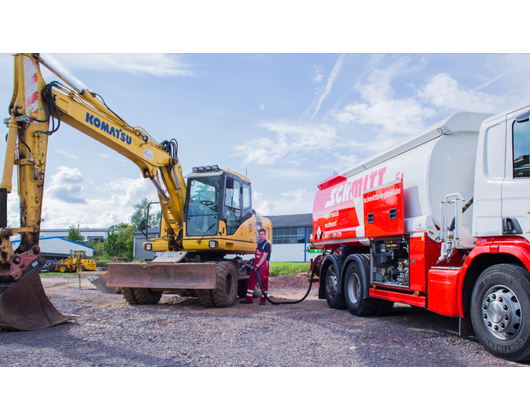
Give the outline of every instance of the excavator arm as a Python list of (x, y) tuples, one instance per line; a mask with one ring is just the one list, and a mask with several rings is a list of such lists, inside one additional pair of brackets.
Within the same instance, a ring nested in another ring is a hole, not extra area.
[[(178, 147), (175, 139), (158, 143), (143, 128), (131, 126), (110, 109), (99, 95), (77, 87), (37, 54), (15, 54), (14, 90), (9, 108), (10, 117), (6, 122), (8, 129), (5, 163), (0, 189), (0, 327), (18, 329), (37, 329), (26, 325), (23, 321), (13, 326), (12, 313), (13, 299), (9, 299), (10, 294), (20, 296), (23, 301), (31, 295), (39, 301), (48, 319), (51, 312), (56, 311), (43, 292), (31, 292), (39, 288), (38, 271), (46, 260), (40, 255), (39, 238), (49, 136), (59, 129), (61, 123), (65, 123), (95, 139), (133, 162), (140, 168), (142, 175), (152, 181), (158, 192), (163, 216), (161, 236), (166, 237), (169, 251), (181, 251), (184, 205), (186, 194), (186, 185), (177, 155)], [(20, 200), (20, 228), (7, 228), (7, 195), (12, 192), (12, 177), (15, 166), (18, 172), (18, 193)], [(58, 77), (60, 81), (46, 84), (39, 69), (42, 64)], [(21, 235), (20, 247), (15, 252), (10, 237), (16, 233)], [(49, 321), (51, 326), (67, 320), (60, 314), (54, 317), (60, 321)]]
[[(176, 237), (170, 246), (171, 250), (180, 250), (176, 240), (183, 224), (183, 214), (186, 186), (177, 154), (177, 144), (175, 140), (158, 143), (142, 128), (130, 126), (107, 106), (100, 96), (85, 89), (79, 89), (36, 54), (16, 54), (15, 59), (15, 76), (13, 97), (10, 106), (11, 118), (6, 122), (9, 128), (3, 177), (0, 187), (1, 204), (12, 190), (12, 175), (14, 166), (18, 167), (18, 178), (21, 207), (21, 228), (9, 230), (11, 234), (20, 233), (22, 237), (20, 250), (24, 252), (38, 243), (42, 205), (48, 137), (56, 131), (63, 122), (82, 132), (117, 152), (136, 164), (145, 178), (149, 178), (157, 189), (163, 210), (166, 234)], [(45, 84), (38, 64), (44, 65), (62, 81)], [(8, 263), (12, 252), (9, 248), (0, 258), (0, 263)], [(7, 227), (6, 213), (2, 207), (1, 227)]]

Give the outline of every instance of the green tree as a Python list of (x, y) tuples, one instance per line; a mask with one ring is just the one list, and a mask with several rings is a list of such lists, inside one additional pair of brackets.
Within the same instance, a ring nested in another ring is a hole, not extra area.
[[(135, 211), (131, 218), (131, 224), (136, 228), (134, 229), (139, 230), (141, 220), (147, 218), (147, 211), (149, 204), (149, 202), (145, 197), (141, 202), (134, 205)], [(161, 217), (161, 212), (154, 212), (152, 206), (149, 212), (148, 228), (154, 227), (159, 225)]]
[(107, 233), (107, 237), (103, 245), (103, 247), (108, 256), (112, 257), (115, 256), (120, 257), (127, 256), (131, 261), (133, 258), (134, 236), (136, 229), (134, 225), (125, 223), (111, 226)]
[(73, 225), (69, 227), (68, 232), (66, 239), (76, 242), (83, 242), (84, 240), (83, 236), (81, 234), (79, 229), (79, 225), (77, 226)]

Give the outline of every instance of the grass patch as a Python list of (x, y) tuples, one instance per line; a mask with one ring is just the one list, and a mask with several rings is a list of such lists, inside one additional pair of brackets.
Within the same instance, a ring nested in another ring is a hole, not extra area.
[(270, 267), (269, 272), (271, 277), (286, 275), (293, 275), (299, 273), (308, 273), (310, 270), (310, 263), (299, 263), (277, 262), (270, 262)]
[[(269, 272), (271, 277), (286, 275), (294, 275), (300, 273), (309, 273), (310, 269), (310, 263), (299, 263), (277, 262), (270, 262), (270, 267)], [(77, 275), (77, 273), (69, 273), (49, 272), (44, 273), (40, 273), (40, 275), (47, 276), (56, 276), (73, 275)], [(111, 260), (107, 262), (113, 262)]]
[(42, 276), (56, 276), (73, 275), (77, 275), (77, 273), (75, 272), (71, 273), (65, 272), (67, 273), (53, 272), (40, 272), (39, 274)]

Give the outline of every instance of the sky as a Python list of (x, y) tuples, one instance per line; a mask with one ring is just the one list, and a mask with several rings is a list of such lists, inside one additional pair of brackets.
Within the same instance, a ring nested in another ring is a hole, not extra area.
[[(43, 54), (43, 58), (78, 86), (100, 94), (111, 108), (131, 125), (144, 127), (158, 142), (175, 138), (179, 145), (179, 156), (185, 175), (195, 166), (216, 164), (248, 176), (252, 182), (254, 209), (261, 215), (311, 213), (318, 183), (332, 174), (346, 170), (375, 152), (386, 148), (459, 111), (497, 113), (522, 103), (530, 96), (530, 54), (416, 53), (264, 53), (170, 54), (71, 53)], [(102, 228), (130, 220), (135, 205), (145, 198), (156, 202), (155, 189), (134, 164), (114, 151), (63, 123), (59, 131), (50, 137), (43, 211), (43, 228), (67, 228), (72, 225), (88, 228)], [(3, 52), (0, 56), (0, 102), (5, 103), (3, 119), (8, 117), (7, 108), (12, 94), (13, 56)], [(18, 224), (18, 198), (14, 192), (9, 197), (8, 220), (12, 228)], [(43, 67), (43, 76), (48, 83), (57, 78)], [(2, 141), (0, 155), (5, 158), (5, 145)]]

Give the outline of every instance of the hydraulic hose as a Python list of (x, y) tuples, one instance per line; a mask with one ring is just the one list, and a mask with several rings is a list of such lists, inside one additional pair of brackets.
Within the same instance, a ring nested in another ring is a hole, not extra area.
[(318, 264), (315, 263), (311, 271), (311, 275), (309, 281), (309, 287), (304, 297), (298, 300), (294, 301), (290, 301), (276, 302), (270, 299), (267, 294), (264, 290), (262, 283), (261, 278), (258, 271), (256, 271), (256, 274), (258, 279), (258, 283), (260, 287), (261, 291), (263, 295), (266, 299), (269, 302), (274, 305), (289, 304), (296, 304), (301, 302), (305, 300), (308, 296), (311, 290), (312, 286), (315, 269), (316, 268)]

